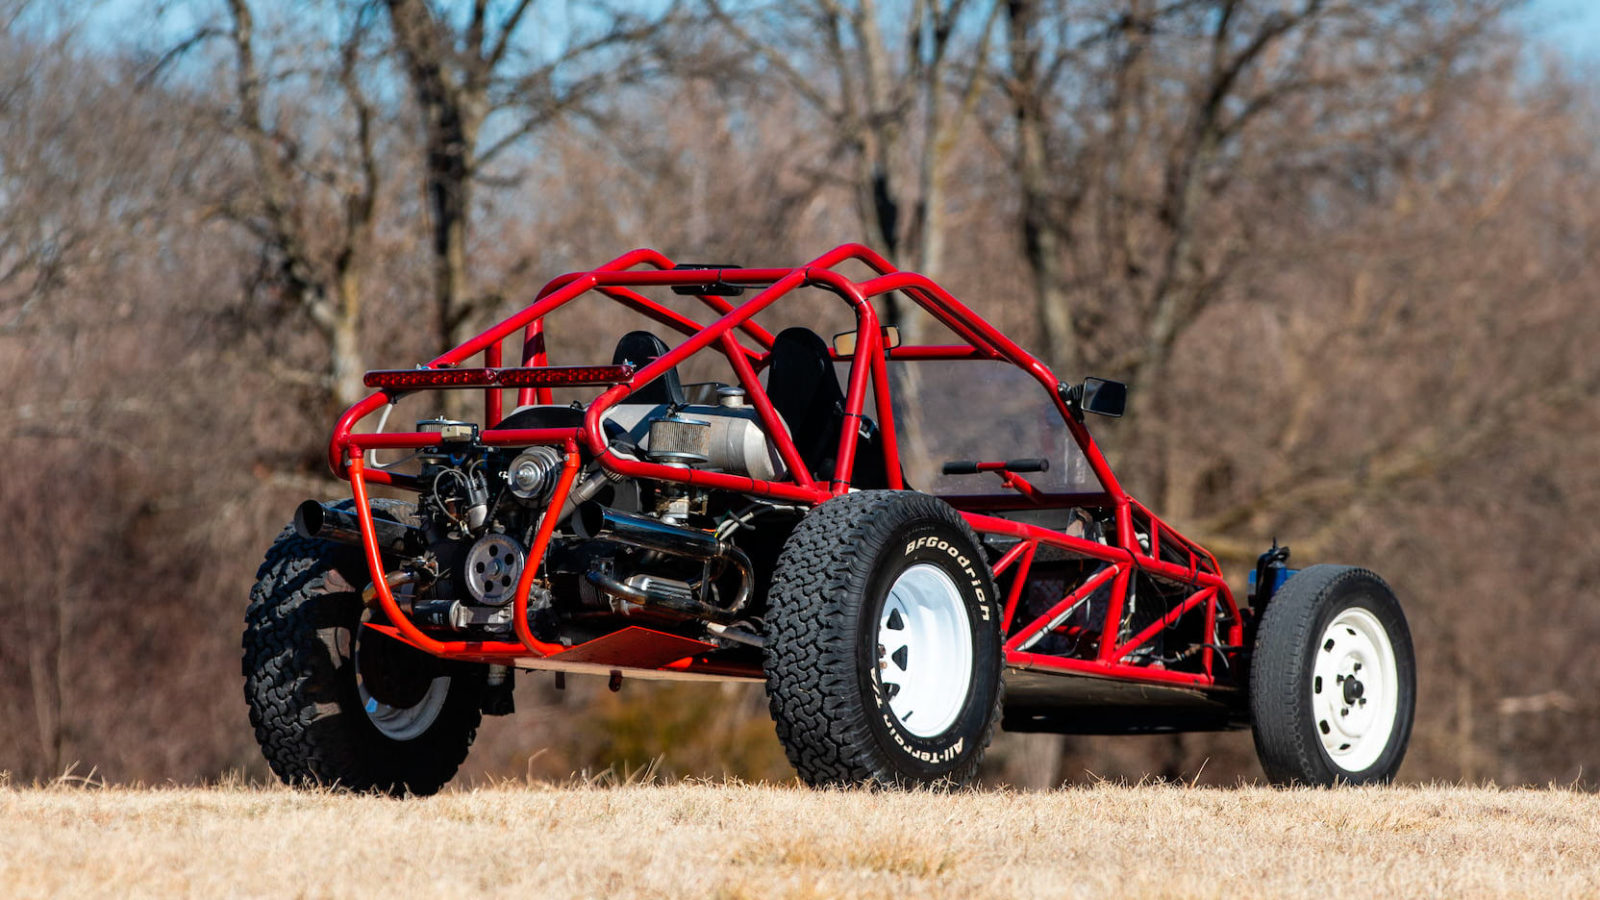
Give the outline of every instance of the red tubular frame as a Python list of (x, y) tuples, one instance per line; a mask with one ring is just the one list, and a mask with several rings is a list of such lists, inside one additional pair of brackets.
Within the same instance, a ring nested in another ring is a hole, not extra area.
[[(802, 287), (833, 293), (854, 312), (858, 336), (845, 391), (846, 420), (862, 419), (871, 388), (890, 487), (903, 488), (887, 360), (982, 360), (1007, 362), (1028, 373), (1045, 390), (1102, 487), (1096, 491), (1051, 494), (1009, 471), (1000, 471), (1002, 494), (944, 495), (979, 533), (1017, 541), (994, 563), (995, 574), (1011, 578), (1001, 617), (1008, 666), (1199, 688), (1233, 688), (1214, 668), (1220, 647), (1231, 674), (1243, 640), (1242, 615), (1214, 557), (1127, 496), (1089, 432), (1069, 408), (1053, 372), (924, 275), (897, 271), (871, 249), (847, 243), (798, 268), (679, 269), (658, 251), (637, 249), (593, 270), (563, 275), (547, 283), (529, 306), (426, 365), (444, 380), (471, 383), (430, 385), (418, 369), (375, 374), (383, 389), (352, 406), (337, 423), (329, 449), (330, 467), (352, 484), (378, 605), (393, 625), (384, 630), (438, 656), (539, 666), (569, 649), (540, 640), (528, 630), (527, 608), (557, 517), (587, 455), (605, 469), (623, 476), (672, 481), (814, 506), (849, 490), (859, 428), (842, 427), (834, 472), (812, 474), (759, 379), (775, 339), (753, 317)], [(562, 448), (564, 467), (515, 591), (515, 642), (438, 641), (410, 623), (387, 585), (368, 501), (369, 482), (416, 489), (413, 479), (368, 465), (364, 454), (377, 449), (419, 449), (438, 444), (438, 434), (424, 432), (358, 433), (356, 424), (407, 391), (471, 387), (485, 390), (483, 443), (494, 446), (550, 445)], [(663, 465), (613, 452), (601, 424), (608, 410), (688, 358), (705, 350), (725, 356), (788, 472), (779, 481)], [(548, 367), (546, 317), (574, 299), (592, 291), (684, 335), (686, 340), (637, 370), (608, 366)], [(1017, 621), (1024, 589), (1041, 545), (1105, 565), (1041, 615)], [(587, 408), (582, 427), (500, 430), (504, 388), (515, 387), (518, 405), (552, 403), (551, 387), (609, 384)], [(966, 343), (886, 348), (873, 299), (895, 290), (909, 298)], [(1110, 598), (1092, 654), (1068, 657), (1029, 650), (1078, 602), (1109, 585)], [(1109, 512), (1116, 525), (1106, 544), (1003, 518), (997, 511), (1084, 506)], [(1135, 653), (1181, 619), (1203, 616), (1198, 670), (1178, 671), (1131, 661)], [(1138, 575), (1187, 592), (1162, 618), (1122, 641), (1125, 598)], [(714, 318), (703, 324), (640, 293), (636, 288), (705, 286), (715, 284), (755, 288), (755, 295), (737, 304), (713, 293), (695, 295)], [(756, 677), (760, 672), (693, 655), (656, 667), (656, 672)], [(502, 343), (520, 333), (520, 367), (502, 368)], [(861, 263), (876, 274), (857, 282), (834, 270), (845, 262)], [(483, 369), (459, 368), (481, 354)]]

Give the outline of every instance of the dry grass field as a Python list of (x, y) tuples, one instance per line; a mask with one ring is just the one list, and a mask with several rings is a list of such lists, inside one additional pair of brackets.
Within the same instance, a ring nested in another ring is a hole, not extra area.
[(633, 785), (617, 787), (503, 785), (405, 801), (246, 787), (152, 789), (0, 786), (0, 886), (13, 897), (233, 896), (290, 897), (518, 895), (524, 897), (1350, 897), (1600, 897), (1600, 796), (1571, 791), (1417, 788), (1305, 791), (1107, 785), (1045, 793), (977, 792), (956, 795), (816, 792), (791, 787), (732, 784)]

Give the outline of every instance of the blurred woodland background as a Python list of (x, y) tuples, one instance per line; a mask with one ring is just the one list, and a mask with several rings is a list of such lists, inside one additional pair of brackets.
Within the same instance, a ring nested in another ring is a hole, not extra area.
[[(1274, 535), (1292, 544), (1297, 561), (1362, 562), (1387, 576), (1408, 608), (1419, 655), (1421, 702), (1404, 778), (1591, 785), (1600, 769), (1600, 692), (1592, 690), (1600, 609), (1600, 87), (1527, 36), (1527, 10), (1510, 0), (674, 0), (637, 4), (324, 0), (57, 3), (0, 0), (0, 757), (0, 769), (23, 781), (93, 767), (112, 781), (267, 776), (245, 715), (238, 661), (242, 611), (260, 556), (301, 498), (341, 496), (323, 461), (328, 432), (367, 368), (408, 366), (525, 302), (548, 278), (648, 245), (680, 258), (787, 266), (854, 239), (935, 277), (1065, 374), (1122, 377), (1133, 385), (1130, 417), (1098, 428), (1127, 487), (1191, 536), (1217, 549), (1236, 579)], [(540, 778), (656, 764), (659, 774), (789, 778), (759, 688), (628, 683), (614, 695), (598, 679), (521, 676), (516, 717), (486, 720), (468, 774)], [(1149, 773), (1219, 784), (1259, 775), (1246, 734), (1100, 739), (1003, 735), (991, 752), (989, 778), (1023, 787)], [(595, 359), (608, 354), (619, 331), (601, 315), (587, 339)]]

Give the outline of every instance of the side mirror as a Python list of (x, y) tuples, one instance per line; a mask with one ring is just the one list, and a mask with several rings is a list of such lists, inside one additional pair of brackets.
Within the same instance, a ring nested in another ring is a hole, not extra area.
[[(852, 331), (835, 335), (833, 339), (833, 346), (836, 356), (841, 359), (850, 358), (855, 354), (857, 345), (857, 332)], [(882, 327), (883, 345), (886, 351), (900, 346), (902, 341), (898, 326), (890, 325)]]
[(1085, 379), (1080, 389), (1081, 409), (1087, 412), (1112, 418), (1121, 417), (1125, 412), (1127, 397), (1127, 386), (1119, 381), (1090, 377)]

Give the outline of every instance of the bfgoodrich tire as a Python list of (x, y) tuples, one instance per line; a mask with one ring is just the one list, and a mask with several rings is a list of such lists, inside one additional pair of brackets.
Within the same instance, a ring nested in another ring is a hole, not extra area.
[(455, 774), (476, 734), (484, 688), (483, 668), (440, 660), (362, 626), (363, 606), (357, 586), (370, 580), (359, 550), (334, 543), (302, 539), (290, 528), (280, 534), (260, 567), (247, 611), (243, 643), (244, 692), (257, 739), (273, 772), (293, 786), (331, 786), (353, 791), (424, 795), (438, 791)]
[(802, 779), (812, 785), (946, 786), (972, 780), (992, 735), (1000, 704), (1002, 659), (995, 591), (988, 566), (969, 527), (955, 510), (931, 496), (903, 491), (870, 491), (834, 498), (811, 512), (789, 538), (779, 558), (768, 599), (766, 672), (770, 706), (781, 742)]
[(1402, 762), (1410, 736), (1416, 696), (1415, 658), (1409, 631), (1397, 599), (1380, 576), (1361, 568), (1318, 564), (1296, 573), (1269, 601), (1259, 625), (1252, 662), (1250, 684), (1255, 743), (1263, 769), (1272, 783), (1319, 786), (1390, 782)]

